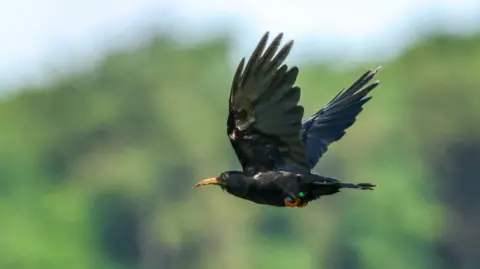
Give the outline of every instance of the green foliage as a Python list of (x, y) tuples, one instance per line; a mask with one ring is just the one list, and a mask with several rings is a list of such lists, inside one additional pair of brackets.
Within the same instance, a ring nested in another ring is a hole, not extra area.
[[(437, 175), (437, 166), (429, 160), (434, 156), (441, 160), (443, 146), (460, 135), (472, 141), (480, 140), (480, 128), (471, 123), (479, 120), (480, 77), (475, 74), (480, 67), (480, 37), (457, 39), (442, 37), (433, 39), (412, 49), (395, 62), (383, 64), (384, 68), (378, 75), (381, 84), (355, 124), (341, 142), (332, 146), (315, 171), (355, 182), (369, 181), (380, 185), (375, 192), (344, 191), (338, 195), (322, 199), (301, 210), (269, 208), (234, 198), (213, 187), (199, 190), (191, 188), (199, 179), (240, 168), (225, 133), (227, 101), (233, 69), (227, 62), (228, 42), (222, 39), (187, 49), (160, 37), (138, 50), (112, 53), (94, 70), (63, 78), (37, 89), (25, 89), (12, 99), (0, 104), (0, 122), (4, 128), (0, 134), (0, 268), (164, 268), (248, 269), (253, 268), (386, 268), (438, 268), (443, 263), (435, 247), (443, 242), (449, 205), (440, 195), (442, 187), (448, 179)], [(341, 73), (330, 71), (324, 66), (314, 65), (302, 68), (298, 84), (304, 89), (301, 101), (309, 115), (328, 102), (340, 89), (348, 86), (365, 71), (364, 67)]]

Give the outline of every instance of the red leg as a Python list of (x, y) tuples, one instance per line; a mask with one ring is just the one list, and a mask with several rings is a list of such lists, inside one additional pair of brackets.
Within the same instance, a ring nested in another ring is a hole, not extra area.
[(284, 200), (286, 208), (287, 207), (299, 207), (297, 206), (301, 204), (301, 199), (299, 198), (295, 198), (295, 201), (294, 202), (290, 202), (289, 200), (285, 198)]

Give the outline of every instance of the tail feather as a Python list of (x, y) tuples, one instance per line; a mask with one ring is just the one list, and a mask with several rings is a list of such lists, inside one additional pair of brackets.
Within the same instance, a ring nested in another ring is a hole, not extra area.
[(332, 178), (325, 178), (325, 180), (323, 181), (318, 181), (314, 182), (315, 185), (330, 186), (337, 186), (341, 188), (349, 188), (367, 190), (373, 190), (373, 188), (377, 186), (376, 185), (369, 183), (356, 183), (358, 184), (342, 182)]
[(339, 183), (339, 185), (343, 188), (351, 188), (363, 190), (373, 190), (374, 187), (376, 187), (376, 185), (368, 183), (360, 183), (356, 184), (350, 183)]
[(337, 193), (343, 188), (346, 188), (362, 190), (373, 190), (376, 185), (369, 183), (358, 183), (356, 184), (352, 183), (342, 182), (334, 178), (316, 175), (316, 179), (310, 182), (313, 186), (311, 186), (312, 191), (307, 199), (312, 200), (319, 199), (321, 196), (330, 195)]

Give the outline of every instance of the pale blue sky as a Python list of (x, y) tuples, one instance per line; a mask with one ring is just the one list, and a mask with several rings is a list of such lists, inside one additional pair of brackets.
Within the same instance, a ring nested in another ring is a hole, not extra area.
[(365, 0), (361, 1), (351, 0), (322, 1), (316, 0), (228, 0), (195, 1), (191, 0), (168, 1), (164, 0), (94, 0), (71, 1), (65, 0), (1, 0), (0, 5), (0, 17), (2, 21), (0, 28), (0, 91), (39, 79), (50, 72), (51, 68), (66, 69), (91, 64), (107, 48), (118, 45), (135, 44), (142, 29), (150, 25), (167, 25), (171, 31), (178, 33), (180, 38), (201, 39), (228, 25), (233, 26), (233, 34), (238, 40), (238, 47), (231, 55), (236, 58), (248, 53), (263, 32), (269, 30), (275, 33), (282, 31), (287, 39), (296, 39), (296, 56), (316, 54), (320, 57), (329, 57), (344, 61), (350, 60), (376, 59), (395, 55), (417, 37), (430, 22), (442, 23), (444, 28), (467, 33), (480, 30), (480, 0)]

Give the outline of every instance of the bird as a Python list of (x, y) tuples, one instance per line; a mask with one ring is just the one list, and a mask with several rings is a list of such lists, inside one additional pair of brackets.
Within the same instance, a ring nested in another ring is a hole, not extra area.
[(290, 40), (280, 48), (283, 33), (279, 33), (267, 47), (269, 32), (267, 31), (260, 40), (247, 63), (245, 57), (242, 58), (234, 74), (228, 101), (228, 116), (226, 122), (226, 129), (229, 141), (242, 167), (242, 171), (226, 171), (215, 177), (204, 179), (193, 187), (200, 187), (214, 184), (233, 196), (258, 204), (278, 207), (303, 208), (313, 201), (325, 196), (337, 193), (342, 189), (373, 190), (376, 185), (369, 183), (347, 183), (334, 178), (313, 173), (312, 170), (327, 151), (330, 144), (339, 140), (345, 135), (347, 129), (353, 125), (364, 104), (373, 97), (367, 95), (379, 85), (379, 80), (370, 83), (381, 67), (368, 70), (349, 87), (340, 91), (329, 103), (308, 118), (303, 122), (304, 108), (299, 104), (301, 89), (295, 84), (300, 70), (295, 66), (289, 67), (284, 62), (293, 47), (294, 41)]

